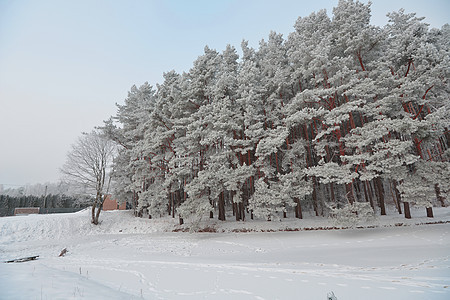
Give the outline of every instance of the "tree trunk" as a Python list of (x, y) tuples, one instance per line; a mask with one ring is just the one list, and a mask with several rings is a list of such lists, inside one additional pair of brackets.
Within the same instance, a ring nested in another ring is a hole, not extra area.
[[(209, 200), (212, 207), (214, 208), (215, 204), (214, 206), (214, 203), (210, 197), (211, 193), (210, 189), (208, 187), (208, 198), (211, 200)], [(214, 213), (212, 209), (210, 212), (210, 219), (214, 218)]]
[(295, 217), (301, 219), (303, 219), (302, 214), (302, 210), (300, 202), (300, 199), (299, 198), (295, 198), (294, 200), (296, 203), (297, 204), (295, 210)]
[(435, 217), (433, 215), (433, 211), (432, 207), (428, 207), (426, 208), (427, 216), (427, 217), (431, 218)]
[(97, 208), (95, 219), (95, 220), (94, 224), (97, 225), (99, 224), (99, 216), (102, 208), (100, 207), (101, 208)]
[(172, 197), (171, 201), (172, 199), (171, 203), (172, 213), (171, 211), (172, 215), (172, 218), (175, 218), (175, 202), (176, 192), (172, 193), (171, 194), (171, 199)]
[(334, 186), (333, 182), (330, 182), (329, 184), (330, 190), (330, 194), (332, 203), (336, 203), (335, 197)]
[(399, 214), (402, 214), (401, 203), (401, 195), (397, 187), (397, 181), (395, 180), (393, 180), (393, 185), (395, 193), (397, 199), (398, 209)]
[(375, 207), (373, 199), (373, 193), (372, 184), (368, 181), (366, 181), (366, 184), (368, 189), (368, 193), (370, 204), (373, 210), (374, 208), (375, 210)]
[(376, 177), (378, 178), (375, 178), (376, 188), (378, 196), (380, 209), (381, 209), (381, 215), (386, 215), (385, 203), (384, 198), (384, 191), (382, 181), (380, 177)]
[(99, 216), (102, 209), (104, 200), (105, 200), (106, 196), (102, 196), (104, 197), (99, 204), (99, 208), (98, 206), (97, 209), (95, 216), (95, 220), (94, 224), (97, 225), (99, 224)]
[(133, 192), (133, 199), (132, 204), (134, 212), (134, 216), (137, 217), (137, 205), (138, 197), (136, 192), (134, 190)]
[[(335, 201), (334, 186), (333, 182), (330, 182), (329, 185), (330, 191), (330, 195), (331, 201), (333, 204), (337, 201)], [(331, 161), (331, 157), (330, 152), (328, 144), (325, 148), (326, 150), (327, 158), (327, 162), (329, 162)]]
[(354, 199), (353, 188), (352, 183), (347, 183), (349, 184), (345, 184), (346, 192), (346, 196), (348, 200), (349, 203), (352, 204), (353, 204), (355, 200)]
[(368, 193), (366, 185), (367, 181), (363, 181), (362, 184), (363, 182), (364, 193), (365, 201), (368, 202), (369, 202)]
[(91, 217), (91, 221), (94, 225), (98, 225), (95, 222), (95, 210), (97, 205), (97, 201), (96, 199), (92, 206)]
[(313, 201), (313, 205), (316, 216), (320, 215), (318, 213), (317, 199), (316, 182), (316, 177), (313, 177), (313, 190), (312, 195)]
[[(101, 193), (97, 192), (96, 198), (92, 208), (92, 222), (94, 225), (98, 225), (98, 221), (100, 213), (101, 212), (104, 200), (102, 197)], [(106, 197), (105, 195), (104, 197)]]
[(219, 199), (218, 204), (219, 214), (218, 219), (222, 221), (224, 221), (226, 220), (225, 213), (225, 203), (224, 192), (222, 191), (219, 195)]
[(410, 207), (409, 202), (403, 202), (404, 206), (405, 218), (410, 219), (411, 219)]
[(167, 210), (168, 215), (169, 215), (170, 217), (172, 208), (173, 202), (173, 197), (172, 193), (169, 192), (169, 200)]
[(181, 189), (177, 189), (173, 194), (172, 210), (171, 212), (172, 218), (175, 218), (176, 211), (176, 207), (177, 205), (179, 206), (181, 202), (181, 193), (182, 193)]
[(392, 182), (390, 179), (389, 183), (389, 187), (391, 194), (393, 202), (395, 205), (395, 206), (399, 212), (399, 214), (401, 214), (401, 210), (400, 205), (398, 201), (397, 197), (394, 193), (393, 179)]
[(442, 196), (439, 185), (437, 182), (434, 186), (435, 190), (435, 192), (436, 196), (442, 207), (446, 207), (445, 202), (445, 198)]
[(239, 211), (240, 219), (243, 221), (245, 221), (245, 211), (244, 204), (243, 202), (239, 202)]
[(362, 197), (360, 185), (360, 180), (358, 179), (356, 179), (354, 183), (354, 186), (355, 188), (357, 201), (362, 202)]

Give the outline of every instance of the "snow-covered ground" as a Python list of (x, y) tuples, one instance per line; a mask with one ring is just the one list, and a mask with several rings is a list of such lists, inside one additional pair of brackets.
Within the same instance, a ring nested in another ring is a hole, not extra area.
[[(319, 218), (300, 220), (289, 219), (278, 222), (247, 221), (205, 222), (200, 227), (208, 225), (217, 233), (171, 232), (183, 228), (176, 225), (177, 221), (169, 218), (152, 220), (135, 218), (127, 211), (105, 212), (101, 214), (102, 224), (96, 227), (89, 223), (89, 214), (87, 210), (72, 214), (38, 215), (0, 218), (0, 261), (35, 255), (39, 255), (39, 260), (22, 263), (0, 263), (0, 299), (316, 299), (325, 300), (328, 292), (333, 291), (338, 300), (365, 299), (450, 299), (450, 208), (434, 209), (435, 219), (426, 219), (424, 209), (415, 211), (413, 220), (406, 220), (395, 214), (378, 218), (369, 226), (375, 228), (334, 230), (310, 230), (335, 226), (330, 220)], [(64, 247), (69, 251), (63, 258), (58, 256)], [(233, 232), (241, 229), (264, 232)], [(414, 225), (439, 221), (443, 224)], [(285, 229), (301, 231), (266, 232)]]

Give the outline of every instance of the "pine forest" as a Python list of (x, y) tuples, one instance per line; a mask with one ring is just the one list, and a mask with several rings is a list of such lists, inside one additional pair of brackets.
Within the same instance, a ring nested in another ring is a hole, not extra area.
[(298, 19), (287, 38), (273, 31), (254, 49), (244, 40), (241, 45), (241, 57), (231, 44), (220, 52), (206, 46), (189, 71), (181, 74), (171, 71), (164, 73), (162, 84), (133, 86), (123, 104), (118, 106), (117, 114), (104, 123), (100, 130), (120, 146), (113, 166), (114, 195), (121, 201), (133, 202), (136, 215), (154, 218), (171, 215), (182, 223), (186, 220), (215, 219), (244, 221), (252, 218), (271, 221), (287, 218), (301, 218), (305, 215), (361, 217), (370, 214), (385, 215), (388, 208), (411, 219), (410, 207), (422, 207), (429, 217), (433, 217), (433, 207), (447, 205), (450, 188), (449, 144), (450, 70), (450, 27), (447, 23), (440, 29), (432, 28), (413, 13), (406, 13), (402, 10), (387, 14), (387, 24), (382, 27), (371, 25), (370, 4), (341, 0), (329, 16), (325, 10)]

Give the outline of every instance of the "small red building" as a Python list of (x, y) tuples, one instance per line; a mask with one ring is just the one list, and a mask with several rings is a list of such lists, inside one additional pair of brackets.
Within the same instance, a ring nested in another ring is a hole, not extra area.
[(104, 211), (115, 210), (125, 210), (126, 208), (126, 203), (119, 205), (115, 199), (112, 199), (111, 195), (107, 195), (105, 200), (103, 204), (103, 209)]
[(39, 214), (40, 210), (40, 208), (38, 207), (25, 207), (21, 208), (15, 208), (14, 212), (14, 216), (22, 215), (35, 214)]

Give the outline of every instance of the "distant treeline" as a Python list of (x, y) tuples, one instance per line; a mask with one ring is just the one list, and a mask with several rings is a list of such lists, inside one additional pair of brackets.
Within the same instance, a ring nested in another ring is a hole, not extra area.
[(63, 194), (55, 195), (50, 194), (46, 196), (18, 196), (0, 195), (0, 216), (8, 216), (13, 215), (15, 208), (26, 207), (40, 207), (41, 213), (47, 213), (62, 212), (61, 209), (65, 211), (70, 212), (72, 208), (74, 211), (88, 206), (86, 197), (82, 197), (83, 199), (79, 197), (72, 196), (68, 196)]

